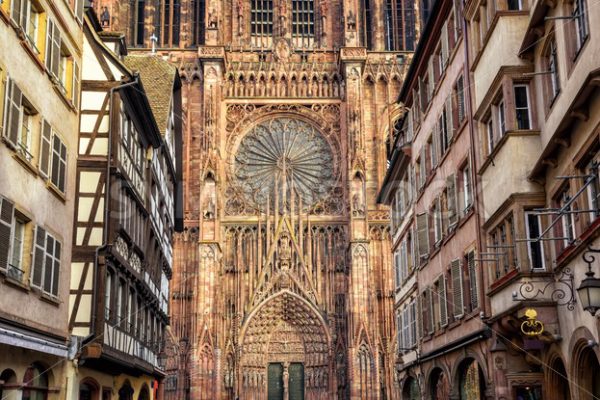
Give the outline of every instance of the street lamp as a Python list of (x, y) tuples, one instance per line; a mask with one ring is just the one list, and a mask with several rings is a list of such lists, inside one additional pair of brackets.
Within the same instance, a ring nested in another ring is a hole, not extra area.
[(594, 273), (591, 268), (591, 264), (588, 264), (588, 270), (586, 273), (586, 277), (581, 283), (577, 291), (584, 310), (590, 312), (593, 317), (600, 308), (600, 278), (595, 278)]

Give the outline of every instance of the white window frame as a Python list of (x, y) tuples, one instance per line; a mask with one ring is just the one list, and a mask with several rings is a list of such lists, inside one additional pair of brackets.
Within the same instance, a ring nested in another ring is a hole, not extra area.
[(504, 101), (505, 100), (501, 99), (496, 107), (497, 107), (497, 114), (499, 138), (501, 138), (505, 135), (506, 131), (506, 125), (505, 110)]
[[(532, 251), (531, 246), (532, 242), (528, 242), (527, 245), (528, 258), (531, 271), (532, 270), (541, 271), (546, 270), (545, 259), (545, 253), (543, 243), (542, 241), (538, 241), (541, 253), (542, 267), (533, 267)], [(531, 240), (536, 238), (532, 238), (531, 235), (529, 221), (529, 216), (536, 216), (538, 223), (538, 228), (542, 233), (542, 222), (541, 217), (538, 213), (531, 211), (524, 211), (525, 219), (525, 224), (527, 239)]]
[(485, 123), (486, 127), (486, 131), (488, 146), (488, 155), (490, 155), (493, 151), (495, 147), (495, 141), (493, 123), (493, 119), (490, 115), (489, 121), (488, 119)]
[(513, 87), (513, 93), (515, 101), (515, 121), (518, 125), (517, 111), (525, 109), (522, 107), (517, 107), (516, 98), (517, 88), (525, 88), (525, 92), (527, 105), (528, 128), (520, 128), (517, 124), (516, 129), (531, 130), (532, 128), (532, 120), (531, 107), (532, 109), (530, 92), (528, 84), (514, 84)]

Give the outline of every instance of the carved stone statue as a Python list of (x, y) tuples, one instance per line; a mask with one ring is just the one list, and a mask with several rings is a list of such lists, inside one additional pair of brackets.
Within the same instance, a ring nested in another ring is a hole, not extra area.
[(286, 35), (287, 31), (287, 2), (285, 1), (280, 1), (279, 12), (279, 35), (282, 36), (282, 37)]
[(238, 24), (238, 33), (241, 37), (242, 36), (244, 31), (244, 11), (243, 0), (237, 0), (237, 4)]
[(347, 18), (347, 30), (351, 31), (355, 31), (356, 29), (356, 18), (352, 10), (350, 10), (348, 15)]
[(216, 12), (215, 9), (211, 9), (208, 16), (208, 24), (207, 28), (210, 29), (214, 30), (218, 29), (218, 17)]

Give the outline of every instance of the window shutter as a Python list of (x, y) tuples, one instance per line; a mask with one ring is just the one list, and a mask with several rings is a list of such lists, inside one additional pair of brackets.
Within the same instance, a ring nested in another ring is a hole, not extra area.
[(402, 280), (401, 275), (400, 260), (400, 256), (398, 251), (394, 252), (395, 269), (396, 283), (396, 287), (400, 287), (401, 285)]
[(61, 42), (60, 31), (57, 24), (53, 22), (52, 39), (51, 45), (52, 47), (51, 71), (55, 78), (59, 80), (62, 78), (59, 75), (60, 53)]
[(5, 113), (4, 135), (9, 142), (16, 148), (18, 144), (19, 131), (21, 127), (22, 92), (14, 82), (12, 79), (8, 79), (7, 84), (7, 90), (5, 108)]
[(401, 263), (402, 271), (401, 269), (402, 275), (402, 281), (404, 281), (408, 276), (408, 270), (407, 249), (407, 243), (405, 239), (401, 244)]
[[(71, 98), (72, 102), (76, 109), (80, 108), (79, 107), (79, 98), (80, 86), (79, 67), (78, 63), (75, 61), (73, 61), (73, 78)], [(83, 0), (79, 0), (82, 4)]]
[(428, 101), (430, 101), (433, 95), (434, 90), (435, 86), (435, 76), (434, 71), (433, 60), (433, 56), (429, 59), (428, 70), (428, 93), (427, 91), (428, 97)]
[(463, 291), (463, 283), (461, 271), (461, 264), (460, 260), (456, 259), (451, 262), (452, 288), (453, 286), (453, 315), (458, 318), (462, 316), (464, 312)]
[(61, 243), (55, 239), (54, 254), (54, 259), (52, 271), (52, 283), (51, 292), (54, 296), (58, 296), (58, 292), (59, 276), (60, 271), (61, 249)]
[(458, 221), (457, 205), (456, 186), (456, 178), (454, 174), (452, 174), (446, 178), (447, 196), (448, 218), (450, 226), (455, 225)]
[(447, 304), (446, 281), (445, 274), (442, 275), (439, 280), (439, 293), (440, 315), (440, 326), (446, 326), (448, 323)]
[(402, 354), (402, 349), (404, 346), (402, 342), (402, 314), (403, 313), (399, 312), (396, 316), (397, 327), (397, 332), (398, 352)]
[(471, 309), (475, 309), (479, 307), (478, 300), (478, 293), (477, 276), (475, 264), (475, 251), (470, 251), (467, 256), (468, 266), (469, 279), (470, 291)]
[[(60, 150), (59, 155), (59, 159), (58, 166), (59, 164), (58, 182), (57, 186), (61, 192), (65, 193), (66, 183), (67, 152), (66, 145), (59, 139), (60, 144), (59, 148)], [(55, 137), (59, 137), (56, 134)]]
[(417, 316), (416, 309), (416, 304), (413, 300), (410, 304), (410, 314), (411, 312), (410, 318), (411, 330), (410, 328), (411, 334), (411, 341), (410, 345), (411, 347), (416, 346), (417, 340), (417, 327), (416, 320)]
[(462, 76), (458, 78), (457, 83), (457, 95), (458, 117), (459, 123), (463, 121), (465, 114), (465, 102), (463, 78)]
[(441, 35), (441, 49), (442, 63), (445, 69), (447, 65), (449, 57), (449, 52), (448, 29), (448, 21), (447, 19), (442, 28)]
[(419, 81), (419, 85), (420, 101), (419, 103), (420, 107), (420, 111), (422, 115), (427, 107), (428, 101), (428, 86), (422, 78)]
[(418, 311), (416, 315), (417, 321), (418, 333), (418, 337), (421, 338), (424, 336), (424, 324), (423, 313), (422, 300), (422, 296), (418, 296), (415, 300), (416, 304), (416, 307), (418, 307)]
[(437, 165), (438, 163), (438, 155), (439, 153), (437, 143), (438, 142), (437, 137), (438, 136), (437, 129), (434, 129), (432, 133), (430, 147), (431, 145), (431, 166), (433, 170)]
[(419, 256), (422, 257), (428, 255), (429, 249), (429, 240), (428, 217), (426, 212), (421, 214), (417, 215), (417, 232), (418, 242)]
[(52, 71), (52, 56), (53, 42), (54, 22), (51, 18), (47, 18), (46, 27), (45, 60), (45, 66), (48, 71)]
[(48, 293), (51, 293), (52, 287), (52, 283), (54, 262), (53, 257), (55, 244), (55, 240), (52, 236), (47, 234), (46, 241), (45, 257), (43, 279), (43, 290)]
[(41, 288), (42, 286), (43, 273), (45, 261), (46, 237), (46, 231), (42, 228), (40, 226), (36, 226), (35, 237), (35, 241), (33, 253), (32, 271), (31, 274), (31, 285), (35, 287)]
[(454, 132), (453, 112), (452, 107), (452, 94), (450, 94), (446, 100), (446, 123), (447, 129), (448, 145), (450, 144), (453, 138)]
[(429, 325), (429, 303), (427, 290), (429, 290), (426, 288), (421, 297), (421, 305), (422, 327), (422, 336), (424, 336), (428, 334), (430, 330)]
[(0, 270), (6, 270), (8, 264), (12, 232), (14, 208), (13, 203), (4, 198), (0, 197)]
[(426, 314), (428, 318), (429, 332), (429, 333), (433, 333), (436, 329), (434, 315), (434, 297), (433, 289), (431, 286), (427, 288), (428, 294), (428, 310), (429, 310), (428, 314)]
[(424, 186), (427, 179), (427, 165), (426, 158), (425, 147), (424, 145), (421, 149), (419, 171), (420, 174), (419, 179), (419, 189), (420, 189)]
[(46, 120), (42, 120), (41, 125), (41, 139), (39, 161), (39, 169), (42, 175), (47, 178), (49, 177), (50, 162), (51, 154), (51, 144), (52, 130), (50, 124)]
[(83, 21), (84, 5), (84, 0), (75, 0), (76, 5), (75, 6), (76, 13), (77, 19), (80, 23), (81, 22)]
[(22, 2), (25, 0), (12, 0), (11, 3), (11, 19), (16, 23), (21, 26), (22, 14)]

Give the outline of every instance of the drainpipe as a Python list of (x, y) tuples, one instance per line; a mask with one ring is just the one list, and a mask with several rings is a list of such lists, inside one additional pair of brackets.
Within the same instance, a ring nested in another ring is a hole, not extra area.
[[(469, 123), (470, 151), (470, 157), (472, 161), (471, 168), (471, 177), (473, 184), (473, 199), (475, 207), (474, 211), (477, 225), (477, 232), (476, 239), (479, 252), (483, 251), (483, 245), (481, 235), (481, 212), (483, 212), (483, 203), (480, 194), (480, 182), (477, 174), (475, 170), (476, 165), (475, 140), (475, 133), (473, 123), (473, 116), (471, 92), (471, 81), (469, 67), (469, 43), (467, 31), (467, 23), (464, 14), (462, 19), (464, 52), (464, 71), (463, 76), (465, 77), (463, 89), (466, 93), (466, 110)], [(482, 286), (479, 290), (478, 297), (482, 299), (481, 304), (482, 311), (487, 317), (488, 304), (484, 296), (487, 285), (487, 275), (482, 269)]]

